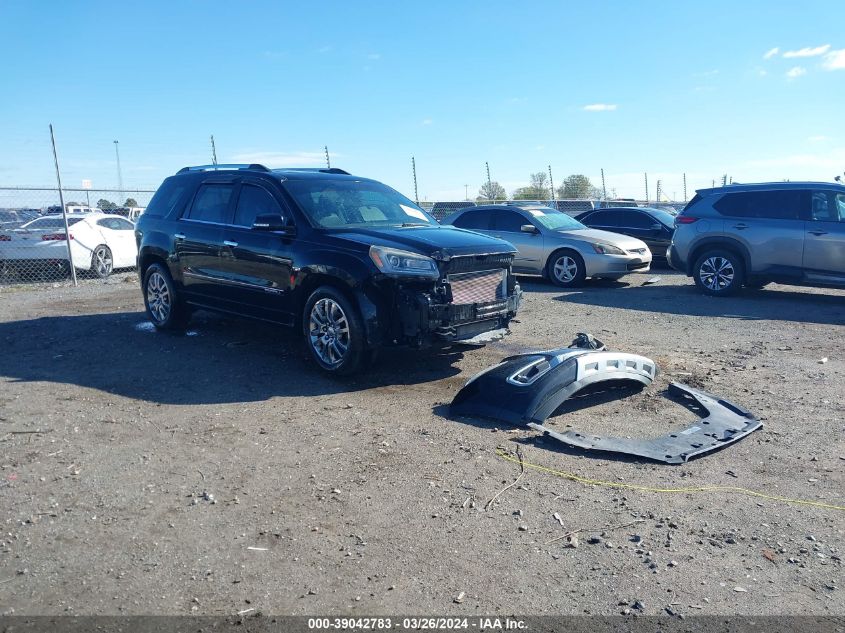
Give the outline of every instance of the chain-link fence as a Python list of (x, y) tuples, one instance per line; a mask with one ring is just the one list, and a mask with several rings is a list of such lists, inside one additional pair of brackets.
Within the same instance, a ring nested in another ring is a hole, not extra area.
[(421, 204), (439, 221), (457, 211), (468, 207), (492, 204), (505, 204), (519, 206), (548, 206), (573, 216), (595, 209), (623, 207), (651, 207), (664, 208), (673, 212), (679, 211), (686, 203), (673, 203), (627, 199), (568, 199), (546, 200), (500, 200), (452, 201), (425, 202)]
[(74, 279), (104, 279), (116, 272), (135, 268), (137, 251), (134, 233), (134, 222), (147, 205), (154, 192), (150, 190), (114, 190), (62, 189), (66, 214), (62, 209), (58, 188), (0, 187), (0, 284), (70, 283)]

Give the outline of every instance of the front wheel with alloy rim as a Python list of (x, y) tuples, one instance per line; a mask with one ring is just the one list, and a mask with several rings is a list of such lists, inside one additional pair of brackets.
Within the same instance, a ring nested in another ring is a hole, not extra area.
[(564, 287), (572, 287), (581, 285), (586, 277), (586, 272), (584, 260), (577, 252), (570, 250), (562, 250), (552, 254), (547, 263), (547, 276), (554, 284)]
[(188, 310), (179, 300), (176, 295), (172, 278), (164, 265), (155, 263), (148, 267), (144, 275), (143, 288), (144, 301), (148, 317), (155, 327), (162, 330), (183, 330), (187, 324), (190, 314)]
[(107, 278), (113, 272), (113, 258), (112, 253), (108, 246), (104, 245), (99, 245), (94, 250), (92, 254), (91, 272), (98, 278)]
[(329, 286), (323, 286), (314, 291), (306, 302), (303, 313), (303, 329), (309, 354), (323, 370), (333, 374), (346, 375), (354, 373), (361, 367), (367, 352), (362, 322), (353, 303), (339, 291)]
[(741, 258), (736, 254), (728, 250), (715, 249), (703, 253), (696, 261), (693, 272), (693, 276), (696, 284), (704, 293), (713, 296), (725, 296), (733, 294), (742, 287), (744, 280), (744, 268)]

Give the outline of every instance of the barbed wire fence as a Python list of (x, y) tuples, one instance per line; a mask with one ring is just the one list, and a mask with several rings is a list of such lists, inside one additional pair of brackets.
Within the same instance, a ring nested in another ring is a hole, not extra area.
[(18, 187), (0, 187), (0, 287), (25, 284), (70, 285), (76, 279), (81, 283), (109, 278), (112, 274), (134, 270), (137, 252), (134, 233), (134, 222), (147, 205), (155, 191), (144, 189), (88, 189), (62, 188), (68, 226), (66, 231), (58, 188)]

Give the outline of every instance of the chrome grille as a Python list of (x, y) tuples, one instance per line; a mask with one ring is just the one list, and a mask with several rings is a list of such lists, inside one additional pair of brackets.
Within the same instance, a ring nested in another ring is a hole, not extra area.
[(488, 270), (492, 268), (506, 268), (511, 265), (513, 258), (513, 253), (498, 253), (494, 254), (482, 255), (460, 256), (454, 257), (446, 263), (445, 271), (450, 274), (474, 271)]
[(503, 300), (507, 295), (506, 287), (507, 271), (502, 269), (447, 275), (447, 279), (450, 285), (454, 304), (460, 305), (480, 303), (488, 303)]

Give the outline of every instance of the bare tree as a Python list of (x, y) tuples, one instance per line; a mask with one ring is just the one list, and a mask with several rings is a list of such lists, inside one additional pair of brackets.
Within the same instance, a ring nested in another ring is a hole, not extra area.
[(546, 200), (551, 197), (551, 193), (549, 185), (549, 175), (542, 171), (530, 174), (530, 182), (529, 186), (517, 189), (514, 193), (514, 199), (533, 200)]
[(504, 200), (508, 197), (506, 191), (496, 180), (491, 182), (485, 182), (480, 188), (477, 200), (481, 201), (486, 200)]

